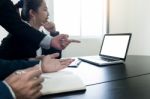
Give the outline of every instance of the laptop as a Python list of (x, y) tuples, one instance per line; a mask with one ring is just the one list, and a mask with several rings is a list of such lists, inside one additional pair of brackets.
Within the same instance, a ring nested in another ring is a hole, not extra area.
[(91, 56), (89, 56), (79, 57), (80, 60), (86, 62), (96, 65), (102, 66), (105, 65), (115, 64), (124, 63), (126, 58), (130, 42), (131, 36), (133, 34), (129, 33), (120, 33), (118, 34), (105, 34), (103, 38), (102, 44), (100, 50), (99, 55)]

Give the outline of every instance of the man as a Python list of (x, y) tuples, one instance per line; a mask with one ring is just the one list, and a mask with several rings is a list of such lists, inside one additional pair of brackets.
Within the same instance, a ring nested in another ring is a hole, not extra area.
[(41, 73), (41, 69), (40, 71), (39, 67), (35, 66), (36, 67), (29, 68), (25, 70), (21, 71), (17, 71), (12, 74), (8, 77), (2, 82), (0, 82), (0, 99), (35, 99), (41, 96), (41, 92), (40, 91), (42, 87), (41, 83), (43, 82), (43, 78), (40, 77)]
[[(23, 22), (22, 22), (18, 13), (17, 13), (15, 8), (13, 4), (10, 0), (0, 0), (0, 25), (4, 28), (11, 34), (17, 36), (20, 41), (23, 45), (24, 42), (32, 46), (33, 48), (38, 49), (39, 47), (40, 46), (47, 49), (51, 46), (50, 45), (58, 49), (64, 49), (68, 44), (72, 42), (72, 41), (67, 39), (68, 36), (66, 35), (60, 35), (52, 39), (50, 36), (46, 36), (46, 35), (32, 28)], [(35, 62), (31, 61), (17, 60), (12, 61), (0, 60), (0, 74), (1, 80), (2, 80), (8, 76), (8, 75), (16, 70), (25, 68), (33, 66), (40, 62), (34, 61)], [(45, 68), (42, 69), (47, 72), (52, 71), (59, 70), (67, 66), (72, 60), (65, 60), (65, 62), (63, 62), (59, 63), (59, 60), (55, 60), (57, 64), (56, 68), (55, 70), (55, 66), (51, 65), (50, 67), (50, 65)], [(0, 89), (0, 96), (8, 96), (10, 93), (6, 87), (7, 83), (0, 82), (0, 87), (5, 89)], [(16, 94), (19, 94), (19, 92), (17, 90)], [(25, 95), (20, 94), (23, 97), (24, 96), (25, 98)], [(46, 59), (50, 56), (47, 56), (47, 57), (43, 59)], [(41, 64), (45, 65), (46, 61), (45, 63), (43, 63)], [(17, 83), (20, 80), (16, 80)], [(30, 75), (27, 73), (29, 78)], [(7, 98), (10, 99), (11, 96)], [(46, 67), (44, 66), (43, 66), (41, 67)], [(11, 75), (10, 79), (12, 77)], [(4, 92), (6, 91), (7, 93)], [(62, 41), (63, 39), (63, 43)], [(10, 84), (9, 86), (11, 86)], [(20, 87), (19, 85), (18, 87)], [(2, 97), (1, 99), (3, 99)], [(47, 68), (49, 69), (46, 69)], [(53, 70), (50, 70), (51, 69)]]
[[(17, 99), (32, 99), (33, 96), (33, 99), (34, 99), (37, 97), (41, 96), (40, 90), (41, 88), (41, 82), (43, 81), (41, 77), (40, 79), (40, 75), (42, 72), (46, 73), (50, 72), (54, 72), (62, 69), (68, 66), (73, 60), (71, 59), (54, 59), (54, 58), (59, 56), (60, 55), (56, 53), (56, 54), (49, 55), (41, 57), (41, 66), (34, 66), (34, 64), (38, 64), (40, 62), (36, 61), (32, 61), (18, 60), (11, 61), (5, 60), (0, 60), (1, 64), (0, 69), (0, 80), (5, 80), (2, 82), (0, 82), (0, 99), (12, 99), (15, 97), (17, 97)], [(25, 70), (19, 71), (21, 72), (16, 72), (11, 75), (10, 74), (14, 71), (19, 69), (23, 69), (28, 67), (32, 67)], [(25, 98), (22, 98), (23, 96)], [(20, 96), (21, 98), (19, 98)], [(7, 77), (8, 76), (10, 77)]]
[[(10, 61), (8, 60), (4, 60), (0, 59), (0, 80), (3, 80), (12, 73), (17, 70), (24, 69), (35, 66), (35, 65), (39, 64), (39, 61), (37, 60), (33, 61), (35, 60), (30, 61), (24, 60), (14, 60)], [(48, 55), (41, 57), (41, 64), (40, 62), (41, 66), (41, 69), (43, 73), (47, 73), (54, 72), (58, 71), (66, 67), (73, 61), (75, 60), (71, 59), (54, 59), (60, 55), (57, 53), (53, 53), (55, 54)]]

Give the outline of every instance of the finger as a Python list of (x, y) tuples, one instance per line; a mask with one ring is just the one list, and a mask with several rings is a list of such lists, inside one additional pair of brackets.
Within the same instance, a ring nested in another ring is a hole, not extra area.
[(36, 78), (32, 79), (32, 86), (33, 84), (32, 88), (34, 88), (40, 85), (44, 80), (44, 78), (42, 77), (38, 77), (40, 78)]
[(57, 58), (59, 55), (59, 53), (56, 53), (48, 55), (52, 58)]
[(41, 83), (33, 87), (31, 87), (31, 88), (30, 91), (31, 89), (31, 94), (34, 94), (42, 89), (42, 84)]
[(32, 94), (31, 92), (32, 96), (31, 99), (38, 99), (41, 95), (42, 97), (42, 93), (39, 91), (42, 89), (42, 85), (39, 86), (34, 89), (32, 89)]
[(61, 63), (62, 68), (63, 67), (66, 67), (70, 65), (74, 60), (75, 59), (64, 59), (60, 61)]
[(73, 39), (70, 39), (69, 42), (76, 43), (80, 43), (81, 41)]
[(36, 77), (39, 77), (40, 76), (42, 72), (40, 68), (36, 69), (34, 69), (30, 71), (29, 70), (26, 74), (25, 72), (26, 75), (24, 76), (28, 77), (28, 80), (32, 79)]
[(70, 36), (66, 34), (60, 34), (60, 36), (62, 39), (63, 40), (64, 39), (65, 40)]
[(37, 99), (42, 96), (42, 93), (40, 91), (36, 92), (34, 95), (33, 94), (31, 99)]
[(61, 46), (63, 49), (67, 47), (70, 43), (71, 42), (61, 42)]
[(60, 63), (61, 62), (69, 61), (72, 62), (76, 59), (67, 58), (63, 58), (65, 59), (59, 59)]

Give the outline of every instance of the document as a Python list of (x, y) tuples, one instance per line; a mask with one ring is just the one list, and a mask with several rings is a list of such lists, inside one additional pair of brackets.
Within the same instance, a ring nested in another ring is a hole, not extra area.
[(57, 71), (59, 72), (50, 73), (42, 74), (42, 78), (43, 76), (45, 80), (44, 81), (42, 84), (43, 86), (42, 90), (41, 88), (42, 95), (55, 94), (67, 92), (71, 92), (75, 91), (86, 90), (86, 86), (85, 85), (80, 78), (80, 77), (73, 73), (74, 72), (68, 71)]

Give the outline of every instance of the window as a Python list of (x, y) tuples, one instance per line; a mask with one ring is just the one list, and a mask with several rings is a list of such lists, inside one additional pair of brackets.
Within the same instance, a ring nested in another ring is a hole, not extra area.
[(62, 32), (60, 33), (67, 33), (72, 36), (89, 37), (99, 37), (103, 34), (106, 33), (106, 10), (107, 0), (53, 0), (54, 14), (54, 21), (56, 25), (56, 29), (60, 31)]

